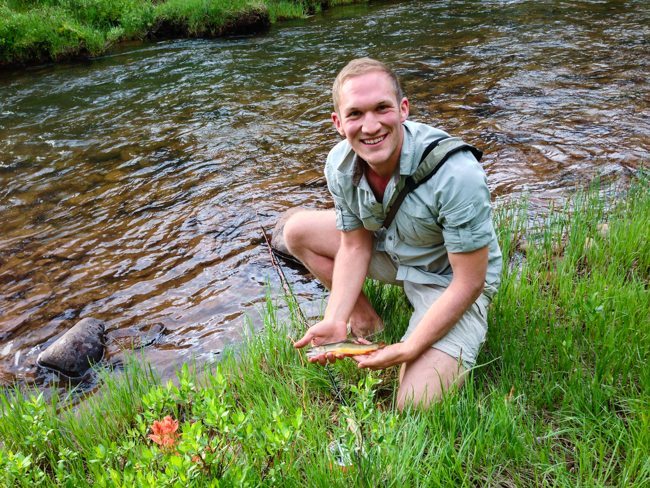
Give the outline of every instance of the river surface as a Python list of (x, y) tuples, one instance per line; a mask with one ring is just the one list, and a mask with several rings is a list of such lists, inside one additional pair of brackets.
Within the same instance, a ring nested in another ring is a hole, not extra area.
[[(600, 176), (608, 181), (624, 181), (650, 158), (650, 7), (646, 1), (456, 1), (412, 1), (336, 8), (303, 21), (282, 24), (266, 35), (216, 40), (184, 40), (126, 46), (94, 61), (0, 73), (0, 384), (57, 385), (54, 376), (34, 367), (38, 353), (84, 316), (106, 320), (108, 331), (107, 364), (118, 364), (128, 348), (143, 346), (142, 353), (164, 377), (183, 361), (214, 362), (226, 346), (240, 341), (247, 315), (258, 327), (268, 281), (276, 292), (280, 287), (261, 234), (260, 223), (269, 231), (280, 213), (295, 205), (322, 208), (331, 206), (322, 176), (325, 155), (338, 138), (330, 121), (330, 86), (337, 71), (352, 57), (373, 56), (396, 68), (412, 107), (411, 119), (434, 124), (484, 149), (483, 162), (495, 200), (530, 195), (533, 210), (568, 196), (576, 186)], [(285, 270), (301, 301), (317, 301), (324, 293), (310, 278), (288, 265)]]

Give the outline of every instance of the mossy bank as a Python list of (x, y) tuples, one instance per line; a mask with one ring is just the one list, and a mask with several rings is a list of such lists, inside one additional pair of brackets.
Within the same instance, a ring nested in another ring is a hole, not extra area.
[(353, 0), (72, 0), (0, 0), (0, 66), (37, 64), (47, 62), (89, 58), (103, 54), (120, 42), (137, 40), (193, 37), (213, 37), (259, 33), (268, 30), (271, 24), (281, 20), (304, 17), (335, 5), (361, 2)]

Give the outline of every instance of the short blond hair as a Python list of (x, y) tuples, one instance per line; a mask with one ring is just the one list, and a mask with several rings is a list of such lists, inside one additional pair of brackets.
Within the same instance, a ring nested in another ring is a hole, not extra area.
[(386, 74), (390, 79), (393, 85), (398, 105), (403, 97), (403, 93), (398, 79), (396, 75), (388, 66), (381, 62), (370, 58), (365, 57), (354, 59), (349, 62), (338, 74), (333, 84), (332, 90), (332, 94), (334, 109), (337, 113), (339, 112), (340, 92), (344, 82), (351, 78), (373, 72), (381, 72)]

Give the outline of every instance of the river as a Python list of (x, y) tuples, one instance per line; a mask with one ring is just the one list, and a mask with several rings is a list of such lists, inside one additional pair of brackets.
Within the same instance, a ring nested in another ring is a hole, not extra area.
[[(431, 123), (482, 148), (490, 187), (496, 200), (530, 196), (533, 211), (570, 195), (576, 187), (599, 177), (609, 182), (623, 182), (650, 158), (650, 7), (644, 1), (466, 1), (394, 2), (336, 8), (305, 20), (283, 23), (264, 35), (214, 40), (184, 40), (126, 45), (106, 56), (84, 63), (49, 65), (0, 74), (0, 384), (32, 384), (44, 388), (57, 384), (56, 377), (35, 367), (37, 354), (83, 316), (105, 320), (109, 331), (106, 364), (117, 366), (130, 346), (145, 346), (142, 353), (164, 377), (181, 363), (194, 359), (200, 363), (218, 360), (225, 346), (240, 342), (247, 315), (257, 327), (268, 282), (276, 292), (280, 287), (261, 234), (260, 223), (270, 231), (279, 213), (295, 205), (327, 209), (330, 204), (322, 173), (326, 153), (338, 139), (330, 120), (330, 86), (337, 71), (352, 57), (378, 57), (396, 69), (411, 103), (411, 119)], [(324, 291), (307, 276), (287, 265), (287, 275), (302, 302), (318, 301)]]

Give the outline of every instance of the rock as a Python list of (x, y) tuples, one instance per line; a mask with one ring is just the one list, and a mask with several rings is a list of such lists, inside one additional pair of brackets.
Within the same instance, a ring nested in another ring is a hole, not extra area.
[(165, 327), (161, 324), (153, 324), (152, 326), (138, 330), (135, 335), (133, 330), (129, 328), (113, 331), (107, 341), (107, 347), (111, 355), (111, 349), (115, 349), (119, 351), (133, 350), (142, 349), (158, 342), (165, 333)]
[(100, 362), (104, 355), (104, 337), (105, 329), (104, 322), (93, 318), (84, 318), (75, 325), (40, 354), (37, 359), (37, 364), (42, 367), (53, 370), (72, 378), (78, 378), (84, 375), (92, 364)]
[(284, 227), (288, 219), (294, 214), (307, 209), (300, 207), (294, 207), (282, 213), (272, 232), (271, 247), (276, 251), (287, 256), (291, 256), (291, 254), (287, 248), (284, 241), (283, 232)]

